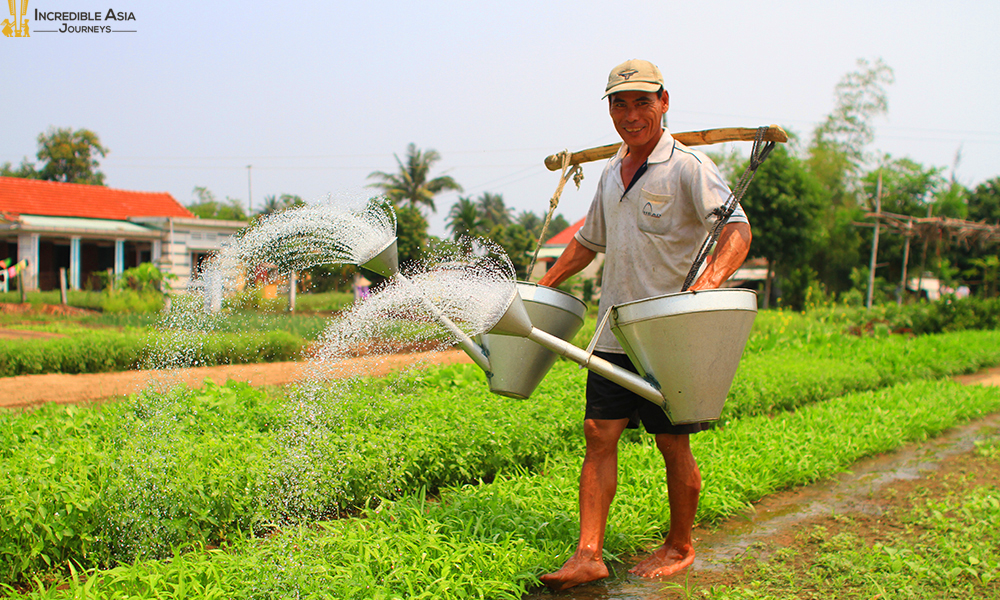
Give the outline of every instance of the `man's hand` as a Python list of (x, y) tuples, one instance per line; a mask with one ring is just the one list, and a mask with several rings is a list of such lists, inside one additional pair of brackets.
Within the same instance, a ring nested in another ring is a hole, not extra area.
[(689, 289), (693, 291), (718, 288), (742, 265), (749, 251), (752, 235), (750, 226), (745, 223), (729, 223), (723, 229), (717, 242), (715, 252), (706, 261), (706, 266), (701, 275)]

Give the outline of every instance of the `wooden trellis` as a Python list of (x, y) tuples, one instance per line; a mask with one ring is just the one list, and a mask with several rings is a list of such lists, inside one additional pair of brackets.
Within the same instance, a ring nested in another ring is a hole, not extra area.
[[(910, 241), (915, 238), (924, 241), (923, 251), (926, 258), (927, 243), (934, 240), (938, 255), (941, 242), (961, 244), (969, 249), (974, 245), (983, 248), (1000, 243), (1000, 224), (991, 224), (944, 217), (918, 217), (887, 212), (879, 211), (866, 213), (865, 218), (875, 218), (875, 223), (854, 223), (860, 226), (884, 228), (890, 233), (902, 234), (906, 237), (905, 241), (901, 283), (905, 291), (909, 257)], [(877, 251), (877, 240), (873, 245), (873, 265)], [(871, 293), (869, 291), (869, 309)]]

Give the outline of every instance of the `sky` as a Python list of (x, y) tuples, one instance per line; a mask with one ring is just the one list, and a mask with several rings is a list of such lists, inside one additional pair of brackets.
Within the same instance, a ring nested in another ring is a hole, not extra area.
[[(99, 166), (111, 188), (170, 193), (183, 204), (194, 202), (193, 187), (206, 186), (220, 200), (231, 196), (259, 208), (267, 195), (296, 194), (308, 201), (358, 202), (372, 195), (370, 172), (393, 171), (410, 143), (442, 155), (431, 176), (451, 175), (469, 196), (498, 192), (515, 211), (546, 211), (559, 176), (544, 169), (543, 158), (564, 149), (577, 150), (618, 141), (602, 97), (609, 70), (629, 58), (646, 58), (661, 67), (670, 96), (669, 125), (672, 131), (778, 124), (805, 140), (835, 105), (834, 86), (862, 60), (881, 59), (894, 70), (887, 115), (875, 119), (876, 138), (869, 150), (912, 159), (972, 186), (1000, 175), (1000, 3), (898, 1), (647, 2), (609, 3), (590, 0), (533, 2), (396, 1), (267, 3), (115, 0), (28, 0), (28, 12), (99, 12), (103, 20), (65, 23), (129, 30), (112, 33), (58, 33), (64, 22), (29, 21), (31, 38), (0, 38), (3, 78), (0, 162), (35, 161), (38, 135), (53, 127), (93, 130), (110, 151)], [(558, 211), (572, 222), (584, 217), (604, 163), (588, 163), (582, 187), (566, 186)], [(437, 212), (429, 215), (431, 234), (446, 235), (446, 214), (460, 193), (448, 192), (437, 197)], [(133, 21), (104, 21), (108, 9), (135, 16)], [(710, 149), (748, 153), (747, 143)]]

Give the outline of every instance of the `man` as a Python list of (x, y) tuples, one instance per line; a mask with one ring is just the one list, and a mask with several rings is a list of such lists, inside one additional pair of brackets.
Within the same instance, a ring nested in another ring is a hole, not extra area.
[[(658, 67), (646, 61), (632, 59), (613, 69), (609, 77), (605, 97), (609, 98), (610, 116), (624, 144), (606, 167), (583, 226), (539, 284), (554, 287), (589, 264), (599, 251), (606, 253), (599, 316), (613, 305), (679, 291), (708, 231), (715, 223), (715, 212), (731, 195), (716, 166), (703, 154), (676, 142), (662, 124), (670, 102)], [(702, 480), (689, 444), (689, 435), (707, 428), (707, 424), (672, 425), (661, 408), (592, 372), (588, 374), (585, 428), (586, 450), (579, 486), (580, 538), (576, 552), (559, 571), (541, 577), (542, 582), (557, 591), (609, 575), (601, 556), (609, 509), (617, 487), (617, 442), (626, 427), (637, 427), (640, 422), (652, 434), (665, 461), (670, 511), (670, 528), (663, 545), (629, 572), (646, 577), (675, 574), (693, 563), (692, 531)], [(714, 253), (690, 290), (717, 288), (741, 265), (749, 249), (752, 231), (741, 209), (737, 208), (723, 229)], [(598, 356), (635, 371), (608, 328), (603, 330), (596, 346)]]

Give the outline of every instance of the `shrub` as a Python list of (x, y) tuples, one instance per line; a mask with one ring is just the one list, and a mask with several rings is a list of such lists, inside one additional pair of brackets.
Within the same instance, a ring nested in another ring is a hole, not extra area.
[(120, 371), (138, 368), (170, 368), (283, 361), (293, 360), (300, 356), (306, 342), (301, 337), (285, 331), (204, 334), (185, 338), (181, 346), (170, 342), (177, 341), (162, 332), (157, 333), (134, 331), (119, 332), (98, 330), (49, 340), (9, 340), (0, 346), (0, 375), (5, 377), (29, 374), (58, 373), (94, 373)]

